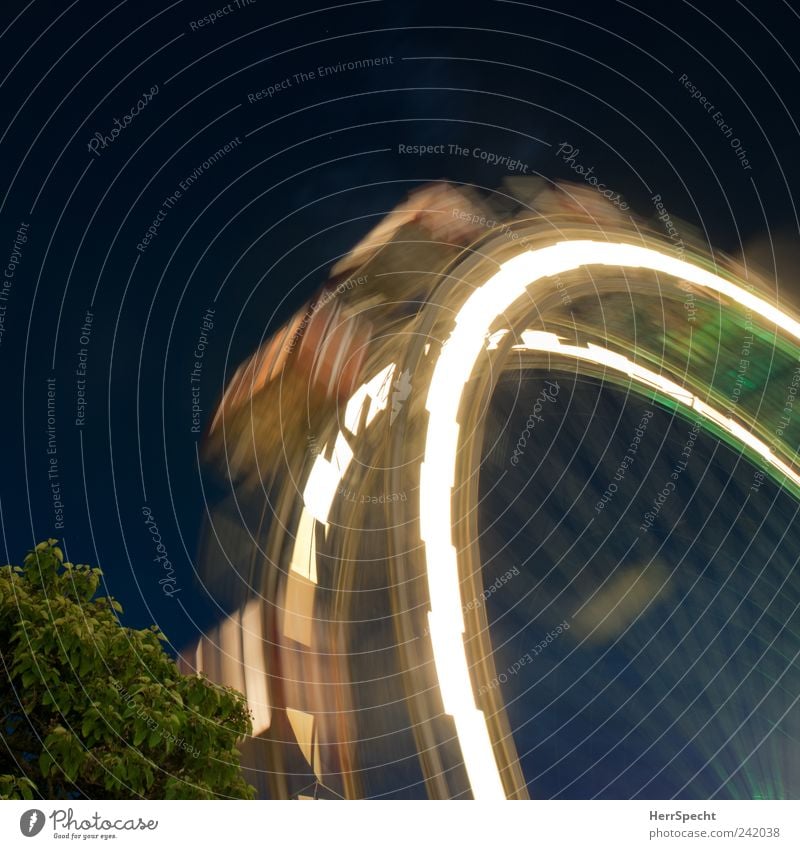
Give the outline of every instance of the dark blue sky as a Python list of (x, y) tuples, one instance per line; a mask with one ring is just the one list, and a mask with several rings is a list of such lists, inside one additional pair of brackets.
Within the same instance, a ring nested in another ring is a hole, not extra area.
[[(214, 614), (193, 583), (193, 562), (203, 507), (188, 382), (206, 310), (214, 309), (199, 383), (203, 424), (220, 394), (225, 375), (324, 280), (329, 266), (418, 182), (443, 178), (496, 189), (506, 172), (474, 156), (399, 154), (399, 144), (456, 144), (518, 158), (531, 172), (565, 180), (574, 175), (554, 151), (567, 141), (645, 217), (653, 216), (652, 194), (660, 193), (672, 214), (695, 224), (715, 246), (732, 251), (766, 230), (798, 234), (792, 197), (800, 176), (797, 151), (798, 69), (789, 51), (800, 31), (797, 13), (781, 2), (731, 4), (719, 22), (683, 3), (557, 3), (557, 11), (516, 2), (366, 2), (340, 5), (245, 3), (201, 27), (196, 22), (220, 8), (205, 2), (34, 2), (4, 2), (0, 17), (3, 118), (0, 145), (0, 256), (15, 259), (0, 348), (3, 381), (2, 462), (2, 557), (17, 562), (36, 539), (62, 537), (72, 559), (102, 565), (110, 591), (123, 601), (128, 625), (159, 624), (179, 646)], [(151, 510), (182, 592), (170, 599), (163, 592), (143, 505)], [(54, 413), (55, 443), (48, 442), (48, 378), (55, 378)], [(63, 504), (64, 529), (55, 528), (54, 482)], [(727, 126), (747, 152), (748, 170), (731, 146)], [(348, 61), (381, 58), (377, 67), (346, 69)], [(214, 153), (238, 137), (231, 149), (205, 169)], [(84, 426), (75, 426), (79, 400), (86, 401)], [(86, 384), (75, 374), (84, 357)], [(92, 331), (82, 340), (89, 311)], [(15, 235), (24, 222), (26, 242)]]

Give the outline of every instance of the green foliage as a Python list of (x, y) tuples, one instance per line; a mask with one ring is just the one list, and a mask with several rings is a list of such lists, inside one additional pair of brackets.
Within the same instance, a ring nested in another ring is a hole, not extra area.
[(252, 798), (254, 791), (240, 775), (237, 743), (251, 732), (251, 719), (243, 696), (235, 690), (214, 685), (202, 676), (183, 676), (162, 647), (165, 637), (156, 626), (141, 631), (122, 627), (117, 618), (122, 606), (110, 597), (95, 597), (102, 574), (98, 568), (64, 562), (64, 555), (52, 539), (37, 545), (21, 566), (0, 566), (0, 791), (0, 798), (183, 798)]

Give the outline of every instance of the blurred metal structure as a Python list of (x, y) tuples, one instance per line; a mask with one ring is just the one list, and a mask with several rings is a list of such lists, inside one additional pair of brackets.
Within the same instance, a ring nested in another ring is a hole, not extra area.
[[(244, 691), (254, 715), (254, 735), (243, 751), (247, 776), (266, 797), (281, 798), (433, 797), (528, 798), (529, 786), (504, 699), (486, 604), (482, 548), (481, 478), (497, 480), (494, 496), (511, 502), (519, 495), (504, 470), (519, 434), (497, 405), (498, 386), (520, 376), (585, 376), (639, 397), (690, 422), (741, 452), (767, 478), (794, 497), (800, 494), (800, 407), (793, 409), (800, 378), (800, 325), (761, 278), (730, 259), (716, 257), (684, 226), (680, 248), (655, 226), (623, 214), (591, 188), (514, 179), (491, 198), (443, 184), (417, 190), (337, 266), (322, 293), (272, 336), (233, 376), (207, 433), (203, 458), (226, 494), (212, 505), (200, 555), (202, 579), (228, 616), (183, 655), (182, 665)], [(631, 598), (632, 619), (657, 592), (654, 586)], [(524, 445), (531, 456), (549, 450), (530, 427)]]

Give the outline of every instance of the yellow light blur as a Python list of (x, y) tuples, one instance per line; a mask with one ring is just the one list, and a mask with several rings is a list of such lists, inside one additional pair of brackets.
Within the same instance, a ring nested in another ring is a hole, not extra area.
[(308, 509), (304, 506), (302, 510), (293, 548), (289, 568), (316, 584), (317, 583), (316, 552), (314, 526), (315, 519)]
[(370, 398), (365, 426), (369, 426), (376, 415), (386, 408), (391, 387), (391, 382), (395, 369), (396, 364), (392, 363), (379, 372), (368, 382), (359, 387), (350, 398), (346, 407), (345, 416), (345, 426), (352, 434), (357, 435), (364, 404)]
[[(484, 716), (476, 707), (463, 640), (463, 617), (454, 615), (455, 607), (461, 608), (460, 586), (451, 535), (452, 523), (451, 501), (458, 442), (458, 413), (464, 389), (482, 349), (499, 341), (498, 334), (489, 335), (490, 325), (537, 281), (588, 265), (607, 265), (660, 271), (723, 294), (800, 339), (800, 324), (762, 299), (704, 269), (649, 248), (629, 244), (581, 240), (571, 240), (519, 254), (503, 263), (497, 273), (473, 292), (457, 314), (454, 329), (439, 351), (425, 406), (430, 415), (420, 479), (420, 514), (431, 606), (430, 617), (432, 647), (445, 710), (454, 718), (467, 773), (476, 799), (501, 798), (505, 796)], [(594, 347), (580, 350), (583, 358), (606, 363), (654, 386), (684, 404), (689, 404), (720, 423), (795, 480), (798, 475), (774, 457), (766, 446), (731, 420), (709, 409), (680, 386), (605, 349)], [(561, 344), (554, 334), (537, 334), (553, 338), (534, 340), (552, 346)]]
[(271, 705), (269, 695), (265, 651), (266, 642), (263, 619), (263, 601), (259, 599), (251, 599), (241, 611), (241, 619), (245, 691), (249, 708), (253, 715), (253, 736), (257, 736), (267, 730), (271, 723)]

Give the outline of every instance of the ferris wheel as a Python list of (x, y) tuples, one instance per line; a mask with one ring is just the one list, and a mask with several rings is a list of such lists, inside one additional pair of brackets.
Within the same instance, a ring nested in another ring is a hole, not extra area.
[[(584, 649), (616, 651), (667, 595), (671, 571), (612, 569), (585, 595), (570, 595), (587, 573), (520, 563), (562, 520), (543, 518), (550, 495), (541, 462), (551, 457), (549, 490), (568, 487), (560, 467), (570, 467), (571, 506), (581, 501), (594, 529), (615, 510), (628, 512), (603, 538), (628, 534), (641, 547), (654, 537), (653, 527), (685, 500), (695, 443), (702, 433), (735, 451), (751, 469), (751, 498), (768, 484), (795, 500), (800, 494), (800, 406), (793, 408), (800, 377), (800, 323), (760, 279), (697, 244), (680, 247), (658, 230), (600, 207), (588, 188), (546, 197), (506, 196), (502, 208), (483, 208), (476, 196), (440, 185), (411, 198), (335, 268), (330, 285), (260, 347), (231, 379), (206, 437), (205, 458), (223, 493), (210, 507), (201, 553), (202, 577), (228, 614), (183, 655), (182, 665), (245, 692), (254, 718), (253, 738), (245, 744), (243, 764), (264, 796), (298, 798), (388, 796), (527, 798), (533, 794), (529, 694), (572, 688), (558, 680), (555, 644), (565, 659)], [(611, 387), (636, 409), (618, 450), (609, 451), (609, 474), (588, 486), (574, 468), (584, 426), (578, 393), (587, 381), (599, 391)], [(621, 493), (667, 444), (646, 447), (649, 421), (668, 414), (686, 436), (654, 487), (637, 478), (635, 495)], [(546, 683), (524, 677), (547, 662), (555, 668)], [(562, 576), (559, 590), (551, 590), (536, 570)], [(523, 629), (530, 646), (523, 652), (502, 648), (519, 643)]]

